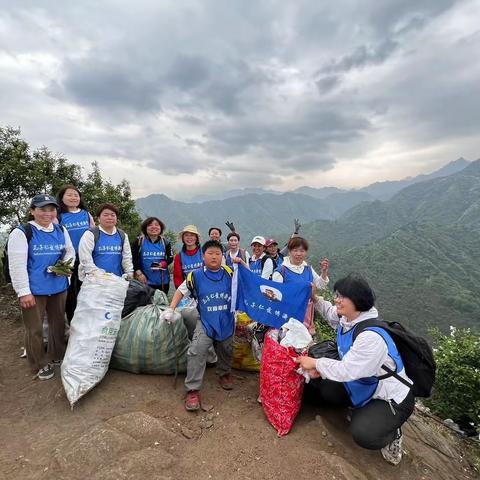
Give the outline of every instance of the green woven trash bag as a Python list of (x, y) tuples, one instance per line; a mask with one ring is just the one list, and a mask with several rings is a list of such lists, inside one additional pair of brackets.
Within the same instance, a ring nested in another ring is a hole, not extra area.
[(160, 374), (175, 374), (185, 372), (187, 363), (187, 351), (189, 343), (186, 327), (181, 319), (173, 322), (166, 322), (160, 319), (161, 313), (168, 308), (168, 299), (164, 293), (157, 290), (153, 298), (153, 304), (136, 308), (132, 313), (122, 319), (115, 346), (111, 359), (110, 367), (135, 373)]

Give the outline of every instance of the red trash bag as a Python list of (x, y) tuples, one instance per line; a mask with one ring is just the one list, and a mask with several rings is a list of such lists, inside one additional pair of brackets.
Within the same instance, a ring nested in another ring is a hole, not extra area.
[(268, 420), (280, 436), (288, 434), (300, 409), (304, 383), (304, 377), (296, 372), (298, 366), (292, 359), (299, 356), (292, 347), (283, 347), (276, 340), (279, 330), (273, 330), (266, 333), (263, 347), (260, 374), (260, 394), (263, 408)]

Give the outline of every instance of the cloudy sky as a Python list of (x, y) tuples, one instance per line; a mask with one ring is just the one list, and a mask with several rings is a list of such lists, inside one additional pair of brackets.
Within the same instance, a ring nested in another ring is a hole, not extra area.
[(480, 0), (348, 0), (326, 1), (224, 0), (120, 1), (82, 0), (78, 2), (0, 0), (0, 125), (18, 126), (33, 148), (43, 145), (86, 167), (96, 159), (104, 173), (114, 181), (130, 180), (135, 197), (160, 192), (179, 200), (214, 191), (259, 186), (285, 191), (302, 185), (360, 187), (373, 182), (430, 172), (462, 155), (469, 160), (480, 158)]

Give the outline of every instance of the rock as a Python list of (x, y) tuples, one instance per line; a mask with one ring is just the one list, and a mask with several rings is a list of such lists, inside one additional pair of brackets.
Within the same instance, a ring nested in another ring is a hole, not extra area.
[(195, 435), (193, 431), (192, 431), (186, 427), (182, 427), (181, 430), (182, 435), (183, 435), (185, 438), (190, 439), (194, 438)]
[(54, 457), (61, 469), (65, 472), (69, 472), (73, 478), (80, 474), (85, 478), (109, 461), (123, 455), (125, 452), (139, 448), (139, 443), (131, 436), (102, 424), (95, 426), (78, 438), (69, 440), (66, 444), (60, 446), (55, 452)]
[(325, 437), (327, 436), (327, 432), (326, 431), (322, 431), (321, 434), (324, 438)]
[(165, 480), (173, 478), (164, 475), (164, 471), (170, 468), (176, 461), (175, 457), (161, 449), (147, 448), (142, 450), (131, 452), (118, 459), (97, 471), (93, 479), (96, 480), (135, 480), (139, 478), (147, 478), (150, 480)]
[(107, 425), (129, 435), (139, 442), (143, 446), (147, 446), (156, 441), (160, 442), (164, 446), (169, 445), (177, 439), (176, 435), (165, 427), (163, 422), (153, 417), (142, 412), (134, 412), (113, 417), (106, 421)]

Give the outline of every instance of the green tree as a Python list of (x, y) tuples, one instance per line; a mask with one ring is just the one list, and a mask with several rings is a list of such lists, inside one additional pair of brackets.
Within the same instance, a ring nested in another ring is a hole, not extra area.
[(473, 333), (468, 329), (456, 329), (452, 326), (450, 335), (443, 335), (438, 331), (433, 333), (436, 343), (434, 354), (437, 365), (437, 371), (436, 380), (431, 398), (425, 402), (433, 412), (444, 418), (452, 418), (455, 422), (467, 420), (480, 426), (480, 335)]
[(93, 213), (101, 203), (109, 202), (115, 204), (119, 209), (119, 226), (127, 231), (130, 238), (134, 238), (139, 232), (141, 218), (136, 210), (129, 183), (123, 179), (117, 186), (109, 180), (103, 178), (99, 166), (95, 161), (92, 165), (92, 171), (85, 179), (81, 166), (69, 163), (65, 157), (52, 153), (44, 146), (31, 153), (27, 142), (21, 138), (21, 131), (8, 126), (4, 128), (0, 127), (0, 196), (3, 200), (0, 204), (0, 223), (13, 225), (23, 222), (28, 213), (30, 198), (39, 193), (47, 193), (55, 196), (63, 185), (72, 184), (78, 187), (89, 210)]
[(119, 214), (118, 218), (119, 226), (125, 230), (128, 234), (130, 239), (132, 239), (139, 234), (141, 221), (141, 217), (136, 210), (135, 203), (131, 196), (131, 191), (129, 183), (123, 179), (118, 185), (114, 185), (110, 180), (105, 180), (102, 176), (97, 162), (92, 162), (92, 172), (88, 175), (88, 179), (84, 181), (81, 188), (82, 194), (91, 212), (94, 213), (99, 205), (106, 202), (115, 204), (119, 209)]

